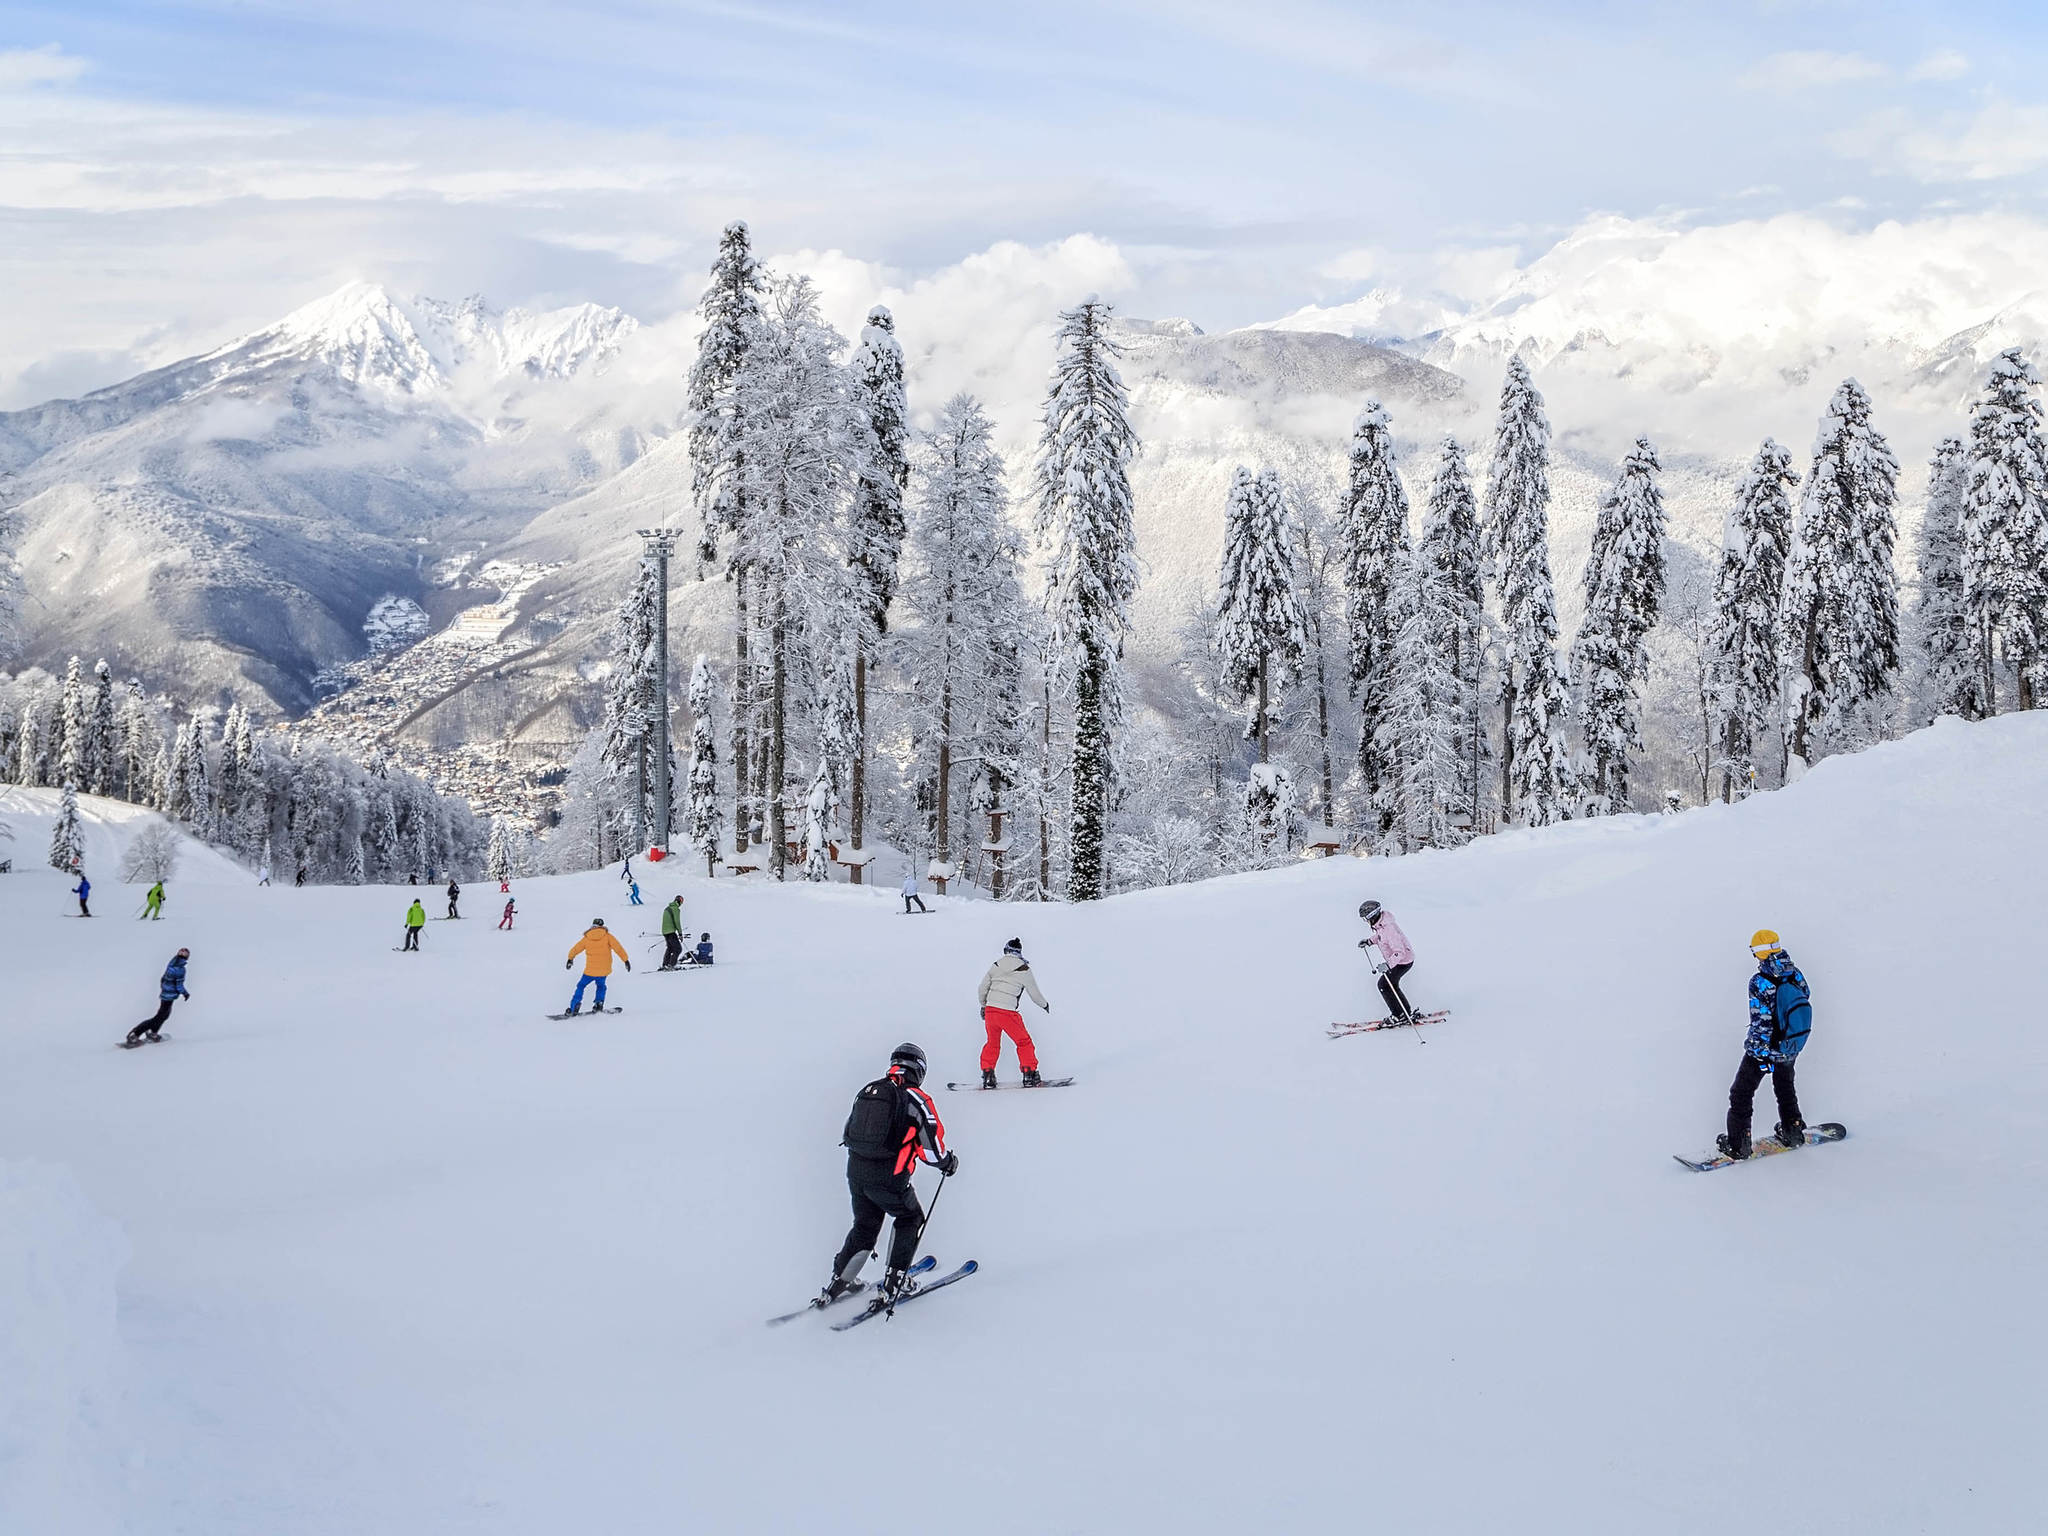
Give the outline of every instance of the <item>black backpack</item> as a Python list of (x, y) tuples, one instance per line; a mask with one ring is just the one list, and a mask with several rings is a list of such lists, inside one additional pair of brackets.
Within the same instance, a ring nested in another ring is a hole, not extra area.
[(906, 1102), (906, 1091), (892, 1078), (886, 1076), (866, 1084), (857, 1095), (842, 1134), (842, 1143), (852, 1155), (879, 1160), (893, 1160), (903, 1145), (913, 1124), (913, 1118)]

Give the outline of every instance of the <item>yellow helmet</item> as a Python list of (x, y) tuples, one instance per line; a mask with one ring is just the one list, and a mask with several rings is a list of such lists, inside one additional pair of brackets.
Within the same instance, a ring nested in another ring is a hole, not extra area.
[(1760, 929), (1753, 934), (1750, 946), (1754, 955), (1760, 959), (1782, 950), (1779, 935), (1774, 931), (1766, 929)]

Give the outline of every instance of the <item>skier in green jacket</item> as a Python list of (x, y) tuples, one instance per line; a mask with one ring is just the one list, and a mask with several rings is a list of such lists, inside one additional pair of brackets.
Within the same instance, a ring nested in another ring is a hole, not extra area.
[(420, 900), (414, 899), (405, 917), (406, 935), (403, 948), (408, 951), (418, 951), (420, 946), (420, 935), (427, 917)]
[(678, 893), (662, 910), (661, 921), (661, 933), (664, 945), (664, 957), (659, 969), (666, 971), (678, 968), (683, 946), (682, 910), (684, 898)]
[(160, 879), (152, 885), (146, 894), (145, 901), (145, 916), (152, 920), (160, 920), (162, 906), (166, 895), (163, 883)]

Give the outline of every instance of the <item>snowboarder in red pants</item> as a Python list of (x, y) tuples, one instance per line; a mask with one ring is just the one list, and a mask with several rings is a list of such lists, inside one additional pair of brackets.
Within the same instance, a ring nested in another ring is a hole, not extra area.
[(1026, 993), (1048, 1014), (1050, 1010), (1021, 951), (1021, 939), (1012, 937), (984, 977), (978, 993), (986, 1031), (986, 1042), (980, 1058), (983, 1088), (996, 1088), (995, 1068), (1000, 1058), (1003, 1035), (1014, 1041), (1025, 1087), (1039, 1087), (1041, 1082), (1034, 1042), (1026, 1028), (1018, 1005)]

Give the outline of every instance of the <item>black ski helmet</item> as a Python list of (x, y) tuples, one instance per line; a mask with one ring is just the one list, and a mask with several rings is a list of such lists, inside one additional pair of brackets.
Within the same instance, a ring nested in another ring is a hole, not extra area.
[(1359, 917), (1368, 924), (1375, 922), (1382, 910), (1380, 902), (1368, 900), (1361, 903), (1359, 910)]
[(592, 926), (599, 928), (605, 927), (604, 919), (595, 916), (592, 920)]
[(927, 1072), (926, 1057), (920, 1047), (913, 1043), (905, 1042), (896, 1047), (891, 1053), (890, 1062), (892, 1068), (901, 1068), (906, 1081), (913, 1087), (920, 1086)]

